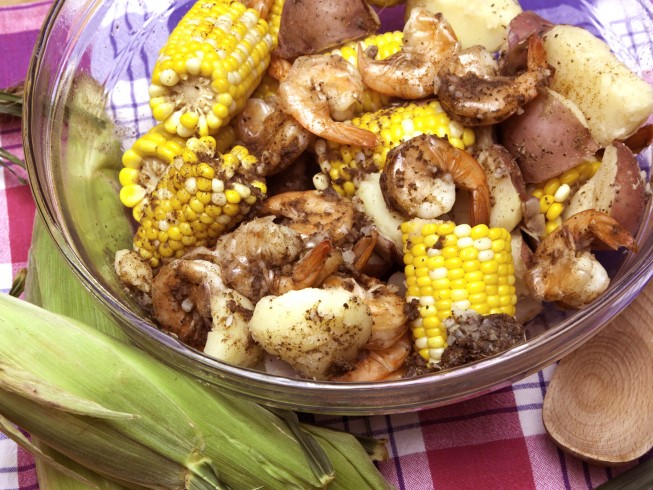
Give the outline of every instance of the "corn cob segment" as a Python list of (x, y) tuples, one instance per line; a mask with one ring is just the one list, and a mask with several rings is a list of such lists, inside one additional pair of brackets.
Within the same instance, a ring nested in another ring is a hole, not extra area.
[(516, 301), (514, 266), (511, 251), (511, 239), (509, 231), (502, 228), (489, 228), (483, 224), (472, 227), (468, 225), (456, 225), (452, 222), (417, 220), (404, 222), (401, 226), (407, 291), (406, 298), (408, 302), (415, 301), (419, 304), (420, 317), (411, 323), (415, 349), (430, 366), (438, 365), (447, 344), (447, 331), (443, 323), (444, 319), (452, 316), (454, 310), (472, 310), (482, 315), (504, 313), (514, 317)]
[[(125, 151), (122, 157), (123, 167), (119, 174), (119, 181), (121, 185), (120, 198), (122, 204), (129, 208), (133, 208), (133, 218), (140, 223), (144, 209), (149, 202), (149, 196), (155, 189), (158, 182), (163, 176), (175, 157), (181, 153), (185, 147), (187, 139), (167, 132), (160, 123), (135, 141), (131, 147)], [(235, 130), (228, 125), (215, 136), (217, 148), (220, 153), (226, 152), (235, 143)]]
[(574, 189), (581, 185), (592, 177), (598, 171), (601, 161), (586, 161), (566, 171), (560, 175), (547, 180), (536, 187), (531, 191), (531, 195), (540, 200), (540, 211), (545, 217), (545, 232), (547, 236), (562, 224), (562, 214), (572, 194)]
[(228, 154), (216, 153), (216, 143), (213, 137), (189, 138), (184, 150), (174, 160), (157, 186), (144, 210), (140, 225), (134, 237), (134, 249), (155, 269), (163, 261), (180, 257), (190, 248), (214, 245), (218, 237), (238, 224), (256, 201), (265, 196), (266, 186), (265, 181), (255, 176), (257, 159), (241, 146), (234, 146)]
[[(270, 54), (276, 43), (276, 36), (273, 26), (281, 6), (275, 6), (271, 9), (272, 25), (260, 17), (258, 12), (234, 0), (199, 0), (180, 21), (161, 50), (153, 71), (149, 92), (151, 109), (155, 119), (162, 122), (167, 131), (183, 137), (214, 134), (230, 120), (242, 107), (261, 80), (270, 60)], [(276, 4), (284, 0), (275, 0)]]
[(389, 107), (354, 118), (351, 122), (354, 126), (369, 130), (380, 137), (382, 143), (374, 148), (365, 148), (348, 145), (344, 145), (321, 139), (316, 142), (315, 149), (322, 172), (325, 176), (321, 181), (332, 186), (340, 195), (353, 196), (361, 177), (365, 174), (381, 171), (384, 167), (387, 154), (391, 149), (416, 136), (423, 134), (429, 134), (445, 137), (456, 148), (465, 149), (474, 144), (475, 140), (474, 131), (449, 118), (436, 99), (427, 102), (417, 103), (407, 103)]
[[(334, 55), (338, 55), (342, 57), (354, 66), (357, 66), (357, 60), (358, 44), (360, 43), (365, 50), (370, 50), (374, 55), (374, 59), (379, 60), (384, 59), (396, 53), (401, 50), (403, 43), (403, 32), (399, 31), (393, 31), (381, 34), (377, 34), (369, 36), (362, 40), (349, 42), (342, 46), (331, 50), (330, 54)], [(373, 112), (381, 109), (389, 104), (391, 98), (366, 87), (363, 93), (359, 113)]]

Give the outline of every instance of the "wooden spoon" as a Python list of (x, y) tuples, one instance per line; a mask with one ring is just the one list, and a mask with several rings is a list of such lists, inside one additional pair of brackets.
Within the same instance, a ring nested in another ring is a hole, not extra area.
[(547, 390), (544, 401), (542, 413), (544, 425), (547, 431), (561, 449), (585, 461), (606, 466), (616, 466), (636, 459), (653, 447), (653, 280), (644, 288), (630, 306), (589, 341), (560, 361)]

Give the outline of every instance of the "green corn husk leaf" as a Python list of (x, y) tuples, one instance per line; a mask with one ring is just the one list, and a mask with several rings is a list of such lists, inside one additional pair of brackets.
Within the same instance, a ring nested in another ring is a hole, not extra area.
[[(99, 306), (91, 294), (74, 275), (50, 236), (41, 218), (37, 215), (34, 221), (29, 259), (29, 272), (25, 281), (25, 299), (52, 312), (74, 317), (115, 338), (128, 342), (129, 338)], [(41, 487), (51, 490), (86, 490), (97, 488), (104, 490), (122, 490), (134, 488), (142, 490), (144, 487), (117, 483), (94, 472), (65, 457), (33, 436), (32, 442), (39, 452), (45, 454), (50, 460), (45, 460), (37, 455), (36, 460), (37, 474)], [(86, 479), (88, 483), (84, 483), (62, 471), (50, 462), (54, 461)]]
[[(357, 442), (356, 437), (349, 433), (306, 424), (302, 424), (302, 428), (316, 439), (322, 446), (333, 464), (337, 469), (336, 478), (329, 488), (346, 490), (363, 488), (390, 489), (394, 488), (380, 474), (366, 451), (354, 452), (342, 450)], [(379, 449), (372, 451), (378, 453), (383, 451)], [(382, 446), (381, 442), (377, 441), (377, 445)]]
[(162, 364), (135, 348), (98, 332), (84, 324), (52, 313), (3, 294), (0, 298), (0, 330), (3, 341), (0, 345), (0, 369), (5, 366), (18, 367), (76, 397), (100, 400), (108, 410), (136, 414), (134, 419), (111, 419), (77, 415), (64, 410), (56, 410), (17, 395), (15, 387), (9, 392), (0, 377), (0, 411), (11, 421), (31, 433), (56, 450), (97, 472), (153, 488), (225, 488), (225, 484), (233, 488), (302, 488), (323, 487), (328, 481), (328, 476), (318, 479), (305, 461), (304, 453), (284, 421), (258, 405), (208, 390), (199, 383)]
[(0, 114), (5, 114), (11, 116), (18, 117), (22, 117), (23, 95), (23, 85), (21, 84), (5, 90), (0, 90)]

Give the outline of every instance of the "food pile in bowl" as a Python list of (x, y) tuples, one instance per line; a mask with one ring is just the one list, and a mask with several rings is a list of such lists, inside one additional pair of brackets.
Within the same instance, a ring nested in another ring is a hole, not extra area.
[[(365, 2), (300, 3), (282, 0), (251, 2), (200, 0), (182, 17), (159, 54), (148, 89), (154, 125), (123, 152), (120, 199), (132, 211), (135, 227), (132, 249), (116, 251), (115, 270), (124, 285), (163, 330), (209, 356), (237, 366), (308, 379), (348, 382), (391, 380), (451, 369), (496, 355), (527, 341), (524, 325), (546, 310), (586, 308), (609, 287), (610, 276), (593, 251), (611, 249), (617, 254), (637, 252), (636, 236), (650, 190), (635, 155), (651, 143), (652, 129), (645, 123), (653, 111), (653, 89), (612, 54), (607, 44), (583, 28), (552, 23), (511, 1), (477, 2), (476, 19), (458, 15), (451, 1), (407, 2), (403, 31), (379, 33), (380, 22), (374, 9)], [(334, 8), (347, 14), (333, 17)]]

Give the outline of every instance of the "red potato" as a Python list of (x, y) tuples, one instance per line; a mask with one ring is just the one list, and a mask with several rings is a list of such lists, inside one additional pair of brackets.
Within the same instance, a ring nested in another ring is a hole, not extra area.
[(587, 127), (582, 114), (571, 102), (555, 92), (548, 89), (525, 107), (522, 114), (513, 116), (501, 124), (499, 130), (499, 140), (516, 159), (520, 167), (526, 183), (538, 183), (559, 175), (594, 155), (599, 148)]
[(593, 209), (606, 213), (618, 222), (634, 236), (639, 228), (645, 209), (647, 196), (646, 185), (637, 161), (630, 149), (624, 143), (616, 142), (606, 148), (599, 169), (595, 175), (579, 188), (577, 192), (571, 198), (562, 215), (563, 221), (577, 213), (589, 209)]
[(291, 60), (303, 55), (308, 55), (322, 52), (326, 50), (377, 32), (380, 26), (380, 19), (371, 6), (364, 0), (343, 1), (323, 0), (286, 0), (283, 7), (278, 38), (278, 47), (274, 50), (275, 55), (285, 59)]

